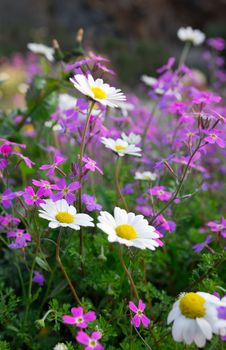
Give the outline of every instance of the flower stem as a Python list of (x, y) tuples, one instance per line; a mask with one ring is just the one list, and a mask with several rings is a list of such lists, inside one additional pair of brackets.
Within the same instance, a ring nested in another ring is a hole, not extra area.
[(81, 305), (80, 299), (79, 298), (71, 281), (70, 278), (67, 273), (64, 267), (60, 257), (60, 245), (62, 234), (62, 230), (60, 230), (57, 240), (56, 253), (56, 259), (66, 280), (76, 301), (77, 303)]
[(121, 200), (121, 201), (123, 204), (123, 205), (128, 212), (129, 209), (127, 203), (124, 196), (123, 196), (120, 186), (119, 177), (121, 166), (121, 160), (119, 156), (116, 161), (115, 178), (116, 191), (117, 195)]
[(185, 64), (186, 59), (190, 50), (192, 44), (190, 43), (192, 42), (186, 42), (183, 49), (179, 62), (178, 68), (179, 68), (184, 64)]
[(121, 246), (119, 246), (119, 256), (121, 264), (130, 282), (130, 284), (133, 290), (134, 294), (137, 299), (139, 299), (139, 297), (137, 289), (131, 274), (126, 266), (123, 256), (123, 251)]
[[(81, 145), (79, 159), (79, 181), (81, 186), (78, 190), (78, 205), (79, 211), (81, 214), (82, 207), (82, 203), (81, 199), (82, 193), (82, 173), (83, 159), (85, 148), (86, 135), (88, 130), (89, 123), (92, 110), (95, 104), (95, 101), (92, 101), (89, 109), (88, 112), (86, 120), (84, 129), (83, 131)], [(84, 245), (84, 241), (82, 229), (80, 229), (80, 255), (83, 256)]]
[(152, 349), (147, 343), (143, 337), (142, 337), (140, 333), (137, 329), (138, 328), (134, 327), (135, 330), (138, 335), (141, 339), (145, 345), (149, 350), (153, 350)]

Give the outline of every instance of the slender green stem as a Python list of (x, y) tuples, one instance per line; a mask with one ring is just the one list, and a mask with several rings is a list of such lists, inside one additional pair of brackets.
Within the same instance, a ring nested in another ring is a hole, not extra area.
[[(78, 204), (79, 212), (81, 212), (82, 208), (82, 203), (81, 199), (82, 195), (82, 173), (83, 159), (85, 148), (86, 135), (88, 130), (91, 113), (95, 104), (95, 101), (92, 101), (89, 109), (88, 112), (86, 120), (85, 125), (82, 136), (81, 146), (80, 150), (79, 163), (79, 179), (81, 187), (78, 190)], [(80, 255), (83, 256), (84, 245), (84, 241), (82, 229), (80, 229)]]
[(192, 44), (190, 43), (192, 42), (186, 42), (185, 44), (180, 58), (178, 67), (180, 68), (183, 64), (185, 64), (186, 59), (190, 50)]
[(134, 294), (137, 299), (139, 299), (139, 297), (137, 289), (131, 274), (128, 269), (125, 263), (123, 256), (123, 251), (121, 246), (119, 246), (119, 256), (121, 264), (129, 280), (131, 286), (133, 290)]
[(81, 305), (80, 299), (79, 298), (72, 283), (70, 278), (67, 273), (64, 267), (60, 257), (60, 245), (62, 234), (62, 230), (61, 228), (57, 239), (56, 254), (56, 259), (66, 280), (76, 301), (77, 303)]
[(140, 333), (136, 327), (134, 327), (135, 330), (138, 335), (145, 345), (149, 350), (153, 350), (152, 349), (147, 343), (143, 337), (142, 337)]
[(115, 174), (115, 179), (116, 191), (117, 195), (120, 199), (123, 205), (128, 212), (129, 209), (127, 203), (124, 196), (123, 195), (120, 186), (119, 177), (121, 166), (121, 159), (119, 156), (116, 161)]

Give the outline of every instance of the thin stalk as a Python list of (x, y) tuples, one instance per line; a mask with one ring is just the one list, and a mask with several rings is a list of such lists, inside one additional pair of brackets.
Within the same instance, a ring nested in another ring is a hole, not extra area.
[(138, 335), (145, 345), (149, 350), (153, 350), (152, 349), (147, 343), (143, 337), (142, 337), (140, 333), (137, 329), (138, 328), (134, 327), (135, 330)]
[[(86, 120), (85, 125), (82, 136), (81, 146), (80, 150), (79, 163), (79, 183), (80, 181), (81, 186), (78, 190), (78, 204), (79, 212), (81, 212), (82, 208), (82, 203), (81, 199), (82, 195), (82, 183), (81, 185), (82, 180), (82, 173), (83, 159), (85, 148), (85, 144), (86, 136), (88, 129), (90, 119), (92, 110), (95, 104), (95, 101), (92, 101), (89, 109), (88, 112)], [(82, 229), (80, 229), (80, 255), (83, 256), (84, 245), (84, 241)]]
[(119, 246), (119, 256), (121, 264), (130, 282), (130, 284), (133, 290), (135, 296), (139, 301), (139, 297), (137, 289), (131, 274), (128, 269), (125, 263), (123, 256), (123, 251), (121, 246)]
[(56, 259), (66, 280), (76, 301), (77, 303), (81, 305), (80, 299), (79, 298), (71, 281), (70, 278), (67, 273), (64, 267), (60, 257), (60, 245), (62, 234), (62, 230), (60, 230), (57, 240), (56, 253)]
[(129, 209), (127, 203), (122, 193), (120, 186), (119, 177), (121, 166), (121, 160), (119, 156), (116, 161), (115, 175), (115, 179), (116, 191), (118, 197), (120, 198), (123, 205), (128, 212)]
[(189, 52), (192, 44), (190, 43), (192, 42), (186, 42), (183, 49), (179, 62), (178, 68), (180, 68), (184, 63), (185, 65), (185, 62), (187, 58)]

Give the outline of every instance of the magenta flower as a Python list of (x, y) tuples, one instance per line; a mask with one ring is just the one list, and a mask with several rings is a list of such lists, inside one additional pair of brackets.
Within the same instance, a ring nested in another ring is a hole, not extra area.
[(9, 189), (8, 189), (1, 194), (0, 195), (0, 202), (4, 208), (9, 208), (11, 205), (12, 200), (15, 198), (15, 194)]
[(136, 314), (135, 315), (132, 319), (131, 322), (136, 328), (139, 328), (141, 324), (142, 323), (144, 327), (148, 327), (150, 323), (150, 319), (145, 315), (144, 315), (143, 311), (144, 311), (146, 306), (141, 299), (140, 299), (138, 303), (138, 308), (131, 300), (129, 303), (129, 309)]
[(225, 148), (225, 142), (220, 136), (219, 137), (220, 133), (219, 131), (208, 130), (204, 130), (203, 133), (207, 135), (207, 136), (203, 139), (207, 142), (211, 144), (217, 144), (219, 147), (224, 148)]
[(169, 58), (166, 64), (159, 68), (157, 70), (158, 73), (163, 73), (163, 72), (168, 70), (171, 69), (175, 62), (175, 58), (173, 57), (169, 57)]
[(57, 170), (58, 166), (66, 160), (66, 158), (59, 156), (56, 155), (54, 158), (54, 162), (51, 164), (46, 164), (42, 165), (39, 169), (44, 170), (48, 170), (48, 172), (46, 174), (47, 176), (53, 174), (56, 168)]
[(34, 205), (38, 206), (42, 203), (45, 203), (45, 200), (42, 199), (43, 196), (45, 196), (45, 190), (41, 188), (40, 187), (36, 193), (35, 193), (34, 189), (30, 186), (28, 186), (25, 190), (23, 194), (24, 199), (26, 203), (26, 204), (30, 205)]
[(23, 229), (14, 229), (16, 230), (7, 232), (7, 236), (8, 238), (15, 237), (15, 241), (8, 245), (12, 249), (19, 249), (23, 248), (27, 246), (27, 241), (31, 241), (31, 237), (30, 234), (26, 233)]
[(45, 279), (42, 273), (38, 271), (34, 271), (34, 276), (33, 274), (32, 282), (38, 284), (42, 287), (44, 285), (45, 281)]
[(72, 308), (71, 310), (72, 316), (68, 316), (68, 315), (63, 316), (63, 322), (67, 324), (75, 325), (80, 328), (86, 328), (88, 325), (88, 323), (94, 321), (96, 318), (95, 312), (94, 311), (90, 311), (85, 314), (83, 312), (83, 308), (81, 307), (77, 307), (79, 308)]
[(76, 198), (74, 193), (73, 192), (77, 190), (77, 189), (81, 187), (79, 182), (77, 181), (71, 183), (68, 186), (65, 179), (60, 179), (60, 180), (56, 182), (56, 190), (60, 191), (57, 193), (52, 194), (52, 196), (51, 197), (54, 202), (63, 198), (65, 198), (68, 203), (68, 204), (72, 204), (75, 200)]
[(224, 39), (220, 37), (217, 37), (213, 38), (209, 38), (207, 41), (208, 45), (217, 50), (218, 51), (223, 51), (225, 48), (225, 44), (226, 44)]
[(52, 195), (52, 190), (56, 190), (57, 188), (58, 187), (54, 184), (51, 184), (49, 181), (45, 180), (37, 180), (33, 179), (32, 181), (33, 185), (34, 185), (43, 189), (44, 189), (44, 196), (47, 196), (48, 197)]
[(0, 228), (4, 228), (8, 226), (15, 226), (20, 223), (20, 219), (17, 218), (10, 214), (5, 214), (5, 216), (0, 216)]
[(204, 241), (204, 242), (196, 244), (192, 247), (193, 249), (196, 253), (200, 252), (207, 246), (212, 242), (212, 236), (210, 235), (208, 235)]
[(153, 186), (155, 187), (150, 188), (147, 192), (153, 196), (156, 196), (159, 200), (163, 201), (167, 201), (171, 198), (172, 194), (173, 193), (165, 191), (165, 187), (163, 186)]
[(219, 223), (215, 221), (211, 221), (207, 223), (207, 226), (209, 226), (211, 231), (214, 232), (220, 232), (222, 236), (226, 238), (226, 218), (225, 220), (223, 216), (221, 219), (221, 222)]
[(31, 159), (23, 155), (19, 152), (14, 152), (16, 151), (12, 152), (12, 154), (16, 155), (22, 159), (29, 168), (32, 168), (32, 165), (36, 164), (34, 162), (30, 160)]
[(12, 146), (8, 144), (4, 144), (0, 146), (0, 153), (4, 155), (3, 156), (7, 158), (12, 151)]
[(95, 172), (96, 170), (103, 175), (103, 174), (102, 170), (98, 167), (97, 162), (88, 157), (84, 157), (82, 158), (85, 163), (85, 164), (84, 168), (91, 171), (91, 172)]
[(102, 334), (99, 332), (95, 331), (91, 333), (91, 336), (82, 331), (79, 331), (76, 337), (77, 342), (86, 346), (84, 349), (85, 350), (104, 350), (104, 348), (98, 341), (100, 338), (101, 340)]
[(87, 210), (89, 211), (93, 211), (98, 210), (98, 211), (102, 209), (102, 206), (100, 204), (96, 203), (96, 199), (95, 196), (91, 196), (87, 194), (83, 194), (82, 197), (82, 201), (85, 205)]

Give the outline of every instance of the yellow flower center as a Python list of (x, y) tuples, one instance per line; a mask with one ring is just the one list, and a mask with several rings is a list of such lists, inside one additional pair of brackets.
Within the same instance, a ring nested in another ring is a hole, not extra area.
[(205, 299), (196, 293), (190, 292), (191, 293), (186, 293), (181, 299), (179, 304), (181, 312), (185, 317), (192, 319), (203, 317), (205, 314), (205, 310), (204, 306), (205, 302)]
[(95, 340), (90, 340), (89, 346), (90, 345), (91, 347), (95, 347), (97, 343)]
[(211, 137), (214, 139), (218, 138), (217, 137), (217, 135), (215, 134), (211, 134)]
[(144, 175), (144, 179), (150, 179), (150, 176), (148, 175)]
[(92, 87), (91, 90), (93, 92), (94, 96), (94, 98), (99, 99), (106, 99), (107, 95), (105, 92), (105, 91), (98, 87)]
[(137, 234), (134, 228), (130, 225), (126, 224), (122, 224), (122, 225), (117, 226), (115, 230), (117, 235), (118, 236), (124, 239), (130, 240), (134, 240), (137, 236)]
[(115, 148), (117, 151), (125, 150), (125, 147), (120, 145), (116, 145)]
[(57, 213), (55, 217), (56, 219), (57, 220), (62, 223), (67, 223), (69, 224), (73, 222), (74, 220), (74, 216), (71, 214), (67, 212), (60, 212), (58, 213)]

